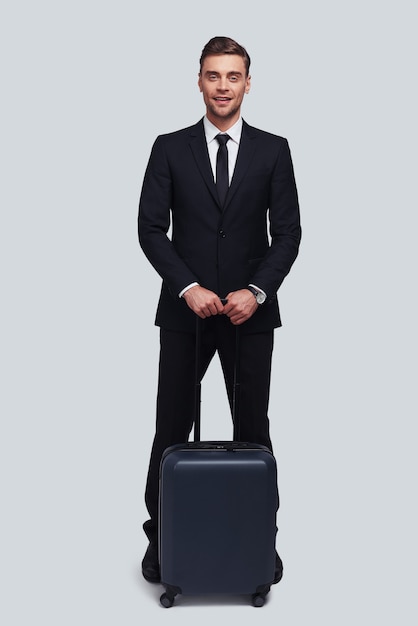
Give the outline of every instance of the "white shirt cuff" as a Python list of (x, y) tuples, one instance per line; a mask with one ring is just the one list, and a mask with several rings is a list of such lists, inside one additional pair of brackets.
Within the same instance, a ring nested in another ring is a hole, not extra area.
[(181, 298), (187, 290), (194, 286), (196, 286), (200, 283), (194, 282), (184, 288), (179, 294), (179, 298)]
[(258, 291), (261, 292), (267, 299), (267, 295), (261, 288), (260, 289), (257, 285), (251, 284), (248, 285), (254, 288)]

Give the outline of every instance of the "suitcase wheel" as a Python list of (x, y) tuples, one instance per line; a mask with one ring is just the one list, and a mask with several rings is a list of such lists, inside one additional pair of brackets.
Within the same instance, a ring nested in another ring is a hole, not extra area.
[(265, 601), (265, 594), (261, 593), (257, 593), (252, 595), (252, 603), (254, 607), (261, 607), (264, 605)]
[(163, 607), (165, 608), (169, 608), (173, 606), (174, 601), (174, 597), (170, 596), (166, 593), (163, 593), (160, 598), (160, 602)]

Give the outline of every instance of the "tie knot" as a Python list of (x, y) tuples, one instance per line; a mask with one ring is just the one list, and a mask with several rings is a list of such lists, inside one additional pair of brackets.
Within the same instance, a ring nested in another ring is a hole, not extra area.
[(220, 146), (225, 146), (228, 141), (230, 138), (231, 137), (227, 134), (218, 134), (217, 136), (216, 134), (216, 139), (218, 142)]

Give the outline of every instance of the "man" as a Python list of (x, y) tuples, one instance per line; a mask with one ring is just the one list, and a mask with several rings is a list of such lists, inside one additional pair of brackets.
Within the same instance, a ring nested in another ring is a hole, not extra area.
[[(156, 430), (150, 461), (145, 497), (150, 519), (143, 524), (150, 543), (142, 563), (143, 576), (154, 583), (160, 580), (157, 544), (158, 512), (158, 476), (161, 457), (165, 447), (187, 441), (193, 424), (196, 314), (203, 319), (201, 358), (201, 378), (217, 350), (220, 358), (230, 404), (232, 399), (234, 348), (236, 325), (241, 327), (240, 384), (240, 439), (272, 447), (269, 432), (268, 407), (273, 339), (273, 329), (281, 325), (276, 292), (296, 259), (301, 235), (297, 194), (289, 148), (286, 139), (252, 128), (241, 118), (241, 104), (250, 87), (250, 58), (244, 47), (228, 37), (215, 37), (208, 42), (202, 51), (198, 84), (206, 106), (206, 116), (192, 127), (158, 137), (154, 144), (144, 179), (139, 208), (139, 239), (143, 251), (163, 280), (155, 323), (160, 327), (160, 354)], [(282, 577), (282, 562), (276, 553), (275, 583)], [(172, 238), (166, 236), (172, 221)]]

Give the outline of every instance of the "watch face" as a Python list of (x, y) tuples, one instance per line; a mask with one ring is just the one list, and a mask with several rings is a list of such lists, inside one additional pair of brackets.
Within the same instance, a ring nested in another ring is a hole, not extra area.
[(266, 296), (263, 294), (259, 292), (258, 294), (257, 292), (256, 300), (258, 304), (263, 304), (265, 302)]

